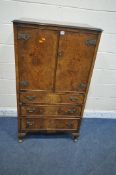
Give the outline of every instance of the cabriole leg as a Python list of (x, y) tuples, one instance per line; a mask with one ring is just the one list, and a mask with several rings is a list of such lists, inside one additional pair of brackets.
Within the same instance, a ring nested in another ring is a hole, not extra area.
[(26, 133), (18, 133), (18, 142), (21, 143), (23, 142), (23, 138), (25, 137)]
[(72, 138), (74, 142), (77, 142), (79, 135), (79, 133), (72, 133)]

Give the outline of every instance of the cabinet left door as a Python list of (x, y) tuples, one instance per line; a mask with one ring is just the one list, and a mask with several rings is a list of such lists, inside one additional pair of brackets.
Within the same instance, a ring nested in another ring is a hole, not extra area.
[(19, 86), (20, 90), (48, 90), (52, 91), (54, 87), (54, 80), (55, 76), (54, 75), (56, 63), (57, 50), (58, 36), (57, 31), (49, 30), (45, 28), (37, 27), (39, 28), (20, 26), (17, 29), (17, 39), (18, 51), (17, 49), (18, 55), (19, 77)]

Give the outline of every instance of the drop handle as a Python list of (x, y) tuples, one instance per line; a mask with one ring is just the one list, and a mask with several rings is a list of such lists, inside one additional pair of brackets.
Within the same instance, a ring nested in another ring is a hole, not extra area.
[(26, 96), (27, 100), (31, 101), (35, 99), (37, 97), (35, 96), (27, 96), (27, 98)]
[(72, 129), (73, 125), (72, 123), (67, 123), (66, 125), (68, 129)]
[(30, 109), (32, 108), (28, 108), (27, 111), (28, 113), (32, 113), (35, 112), (35, 108)]
[(27, 128), (31, 126), (33, 126), (34, 122), (28, 121), (26, 123)]
[(77, 113), (77, 110), (75, 109), (70, 109), (66, 112), (69, 114), (73, 114)]
[(69, 99), (73, 102), (78, 101), (78, 98), (73, 96), (69, 97)]

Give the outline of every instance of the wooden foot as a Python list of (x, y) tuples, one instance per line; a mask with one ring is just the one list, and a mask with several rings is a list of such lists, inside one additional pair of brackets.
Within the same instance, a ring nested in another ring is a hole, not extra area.
[(72, 133), (72, 138), (74, 142), (77, 142), (79, 135), (79, 133)]
[(21, 143), (23, 142), (23, 138), (25, 137), (26, 133), (18, 133), (18, 142)]
[(18, 142), (21, 143), (24, 141), (21, 139), (19, 139)]

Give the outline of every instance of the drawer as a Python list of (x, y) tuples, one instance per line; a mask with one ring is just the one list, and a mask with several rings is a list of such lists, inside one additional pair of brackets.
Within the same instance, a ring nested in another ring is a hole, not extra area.
[(31, 92), (20, 93), (20, 101), (24, 103), (34, 103), (49, 104), (63, 104), (68, 103), (79, 104), (83, 104), (84, 96), (83, 94), (67, 93), (54, 93), (38, 92), (33, 91)]
[(51, 95), (50, 97), (49, 93), (41, 92), (32, 91), (30, 92), (21, 92), (20, 95), (20, 101), (23, 103), (50, 103), (51, 101)]
[(25, 117), (21, 118), (21, 129), (24, 130), (57, 130), (61, 131), (66, 130), (77, 130), (77, 129), (79, 126), (80, 119), (74, 119), (76, 118), (69, 119), (65, 118), (65, 119), (54, 118), (56, 119), (51, 118), (47, 119), (49, 118), (25, 118), (27, 117), (23, 118)]
[(60, 94), (59, 97), (59, 103), (68, 103), (79, 104), (83, 104), (84, 99), (84, 95), (80, 94), (76, 94), (70, 93), (72, 94), (68, 93), (66, 94)]
[(81, 107), (76, 105), (28, 105), (26, 106), (22, 106), (21, 109), (21, 115), (67, 115), (72, 116), (70, 115), (74, 116), (76, 115), (80, 116), (81, 112)]

